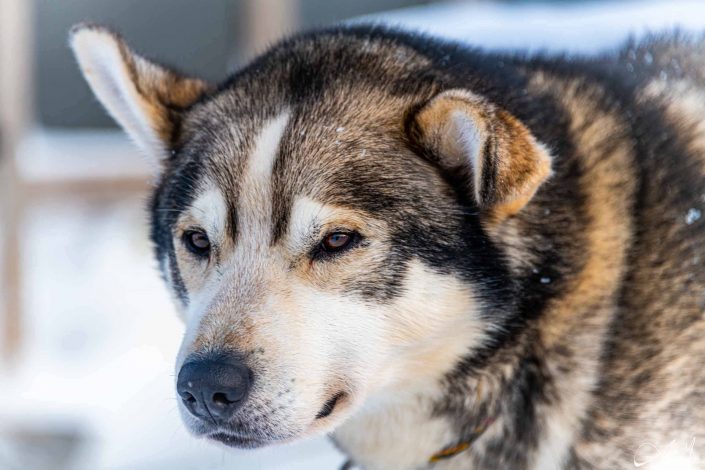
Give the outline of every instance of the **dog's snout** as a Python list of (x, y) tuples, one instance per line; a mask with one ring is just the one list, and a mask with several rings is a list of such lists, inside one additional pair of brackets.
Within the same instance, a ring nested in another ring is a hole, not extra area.
[(214, 360), (202, 359), (190, 361), (183, 365), (179, 373), (177, 381), (177, 392), (189, 412), (196, 417), (221, 423), (229, 420), (246, 399), (252, 382), (250, 370), (239, 361), (232, 358), (224, 359), (219, 359)]

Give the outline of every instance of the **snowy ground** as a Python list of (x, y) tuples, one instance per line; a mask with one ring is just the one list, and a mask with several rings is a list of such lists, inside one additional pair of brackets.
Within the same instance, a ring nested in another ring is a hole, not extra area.
[[(242, 453), (189, 438), (179, 420), (173, 390), (173, 360), (182, 332), (152, 260), (147, 238), (142, 194), (121, 201), (60, 199), (39, 201), (28, 212), (24, 231), (26, 347), (19, 367), (0, 376), (0, 470), (83, 469), (333, 469), (342, 462), (342, 458), (324, 438), (276, 449)], [(522, 48), (590, 52), (612, 46), (630, 34), (680, 25), (690, 30), (705, 29), (705, 1), (655, 2), (657, 1), (545, 5), (456, 4), (428, 7), (381, 15), (384, 20), (494, 48)], [(55, 155), (67, 143), (65, 138), (46, 143), (46, 150), (35, 156), (41, 169), (51, 168), (50, 148)], [(125, 146), (124, 139), (118, 136), (117, 146)], [(66, 159), (57, 164), (65, 170)]]

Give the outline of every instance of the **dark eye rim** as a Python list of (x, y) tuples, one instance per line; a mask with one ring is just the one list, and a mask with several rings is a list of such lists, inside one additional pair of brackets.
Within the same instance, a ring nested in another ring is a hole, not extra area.
[[(182, 237), (182, 241), (187, 250), (193, 254), (199, 257), (205, 258), (209, 256), (211, 249), (212, 245), (209, 238), (207, 234), (204, 230), (200, 229), (191, 229), (184, 231)], [(200, 247), (195, 244), (192, 237), (195, 235), (200, 235), (204, 237), (209, 245), (206, 247)]]
[[(363, 238), (358, 232), (351, 230), (336, 229), (326, 233), (316, 247), (313, 254), (313, 259), (325, 259), (338, 256), (354, 248), (359, 245)], [(325, 244), (326, 239), (337, 234), (343, 234), (349, 237), (348, 238), (347, 242), (339, 247), (329, 247)]]

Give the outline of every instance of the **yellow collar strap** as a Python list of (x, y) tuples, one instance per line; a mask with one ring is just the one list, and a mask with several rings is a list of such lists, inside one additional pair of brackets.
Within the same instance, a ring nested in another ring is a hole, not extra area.
[[(474, 428), (469, 438), (462, 442), (445, 448), (431, 456), (428, 463), (435, 463), (455, 456), (470, 448), (473, 442), (477, 440), (485, 431), (488, 427), (496, 421), (496, 417), (492, 417), (486, 419), (479, 425)], [(340, 470), (350, 470), (356, 466), (352, 460), (348, 460), (341, 466)]]
[(429, 460), (430, 463), (434, 463), (443, 460), (451, 458), (469, 449), (473, 442), (475, 442), (496, 419), (496, 417), (490, 417), (492, 418), (487, 418), (479, 425), (475, 427), (469, 437), (464, 441), (445, 448), (434, 454)]

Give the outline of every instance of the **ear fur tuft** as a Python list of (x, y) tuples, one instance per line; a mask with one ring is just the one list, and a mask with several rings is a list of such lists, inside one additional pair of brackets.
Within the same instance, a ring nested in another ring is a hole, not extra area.
[(506, 111), (495, 106), (470, 91), (457, 89), (443, 92), (424, 105), (414, 117), (412, 139), (434, 157), (444, 169), (465, 174), (469, 183), (475, 200), (480, 208), (493, 214), (495, 218), (502, 219), (517, 213), (528, 203), (542, 183), (551, 175), (551, 158), (547, 150), (518, 119)]

